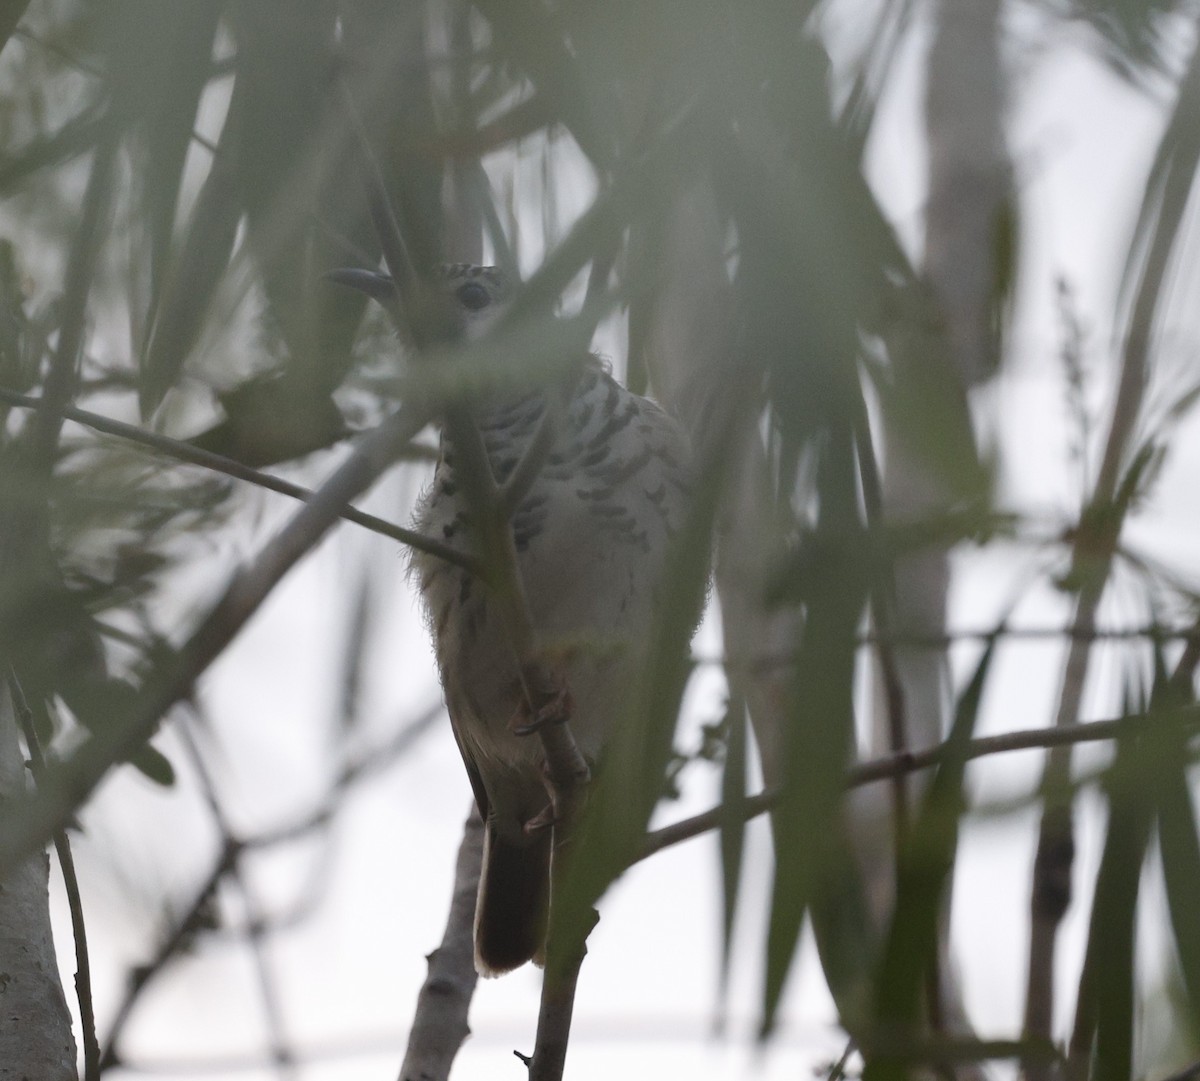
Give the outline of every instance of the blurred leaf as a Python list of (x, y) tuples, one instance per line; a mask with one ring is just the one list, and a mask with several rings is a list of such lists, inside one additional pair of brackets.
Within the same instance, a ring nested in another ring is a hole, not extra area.
[(1162, 72), (1170, 66), (1170, 45), (1178, 39), (1174, 31), (1181, 29), (1181, 15), (1193, 9), (1187, 0), (1068, 0), (1068, 13), (1071, 17), (1082, 20), (1096, 32), (1105, 58), (1122, 76), (1132, 81), (1144, 81), (1149, 74)]
[(857, 159), (861, 161), (872, 129), (880, 96), (885, 88), (915, 5), (911, 0), (890, 0), (874, 24), (870, 39), (861, 53), (849, 92), (839, 120), (839, 125), (849, 138)]
[(878, 964), (881, 947), (880, 936), (871, 912), (861, 865), (853, 849), (853, 838), (845, 816), (840, 814), (824, 827), (830, 832), (828, 861), (825, 874), (810, 902), (810, 918), (824, 977), (837, 1009), (839, 1022), (857, 1042), (865, 1035), (865, 1019), (869, 1016), (871, 983)]
[(745, 827), (744, 803), (747, 793), (747, 719), (745, 701), (732, 686), (726, 713), (727, 740), (722, 780), (721, 801), (722, 815), (719, 832), (722, 879), (722, 944), (720, 966), (720, 994), (723, 1003), (728, 987), (733, 936), (743, 858)]
[(906, 1073), (891, 1047), (919, 1040), (923, 1003), (938, 952), (938, 924), (957, 849), (961, 820), (968, 806), (964, 783), (968, 754), (997, 639), (989, 638), (973, 676), (959, 699), (943, 758), (923, 799), (918, 816), (905, 842), (898, 861), (896, 902), (876, 984), (875, 1029), (870, 1037), (882, 1046), (878, 1053), (868, 1048), (864, 1081), (903, 1077)]
[(950, 506), (990, 504), (991, 479), (986, 462), (981, 460), (976, 447), (967, 400), (955, 371), (942, 320), (926, 286), (908, 274), (886, 290), (878, 321), (868, 328), (884, 342), (890, 363), (886, 370), (868, 365), (865, 370), (871, 375), (890, 429), (945, 488)]
[(294, 459), (330, 446), (350, 434), (345, 420), (333, 399), (326, 395), (314, 394), (310, 387), (285, 374), (254, 378), (220, 396), (225, 420), (190, 440), (198, 448), (217, 453), (256, 468)]
[[(788, 727), (780, 770), (781, 796), (773, 818), (776, 864), (771, 906), (761, 1035), (765, 1037), (771, 1033), (787, 976), (791, 970), (805, 913), (819, 891), (829, 891), (845, 872), (844, 830), (840, 826), (844, 771), (853, 746), (853, 690), (858, 631), (870, 578), (861, 558), (865, 544), (847, 543), (832, 557), (824, 575), (814, 577), (805, 600), (806, 619), (793, 678)], [(825, 531), (848, 537), (858, 519), (857, 486), (852, 429), (848, 424), (831, 430), (818, 445), (817, 487), (819, 504), (818, 537)]]
[(113, 108), (118, 121), (135, 127), (144, 155), (135, 175), (150, 242), (151, 309), (159, 296), (171, 242), (186, 153), (191, 142), (200, 96), (211, 74), (213, 41), (224, 0), (192, 0), (181, 6), (163, 4), (157, 0), (108, 0), (103, 9), (106, 22), (102, 39), (107, 51), (106, 64), (113, 93)]
[(320, 311), (314, 297), (322, 272), (332, 264), (313, 260), (314, 228), (318, 215), (319, 193), (329, 177), (333, 154), (347, 145), (321, 144), (322, 120), (329, 115), (332, 101), (330, 82), (336, 19), (334, 7), (312, 0), (298, 0), (290, 5), (287, 19), (280, 19), (277, 5), (259, 0), (242, 0), (234, 10), (238, 55), (231, 114), (236, 117), (234, 164), (248, 220), (248, 241), (259, 268), (275, 329), (280, 335), (299, 383), (330, 390), (318, 372)]
[(1193, 1036), (1200, 1035), (1200, 923), (1196, 918), (1196, 900), (1200, 895), (1200, 841), (1197, 836), (1195, 811), (1188, 785), (1185, 759), (1181, 759), (1178, 770), (1166, 770), (1158, 783), (1158, 829), (1167, 897), (1178, 957), (1187, 992)]
[(596, 108), (599, 86), (585, 77), (582, 63), (572, 51), (572, 43), (561, 13), (535, 0), (474, 0), (474, 5), (492, 26), (498, 50), (507, 55), (526, 73), (545, 102), (553, 104), (556, 116), (572, 134), (582, 150), (601, 171), (613, 164), (615, 136), (604, 122), (605, 112)]
[[(1157, 797), (1156, 811), (1159, 846), (1169, 912), (1185, 992), (1192, 1039), (1200, 1039), (1200, 922), (1196, 918), (1196, 899), (1200, 897), (1200, 839), (1197, 834), (1196, 816), (1189, 781), (1191, 759), (1186, 732), (1167, 726), (1159, 736), (1161, 769), (1151, 789)], [(1185, 655), (1174, 678), (1167, 679), (1161, 644), (1155, 644), (1156, 681), (1161, 705), (1168, 708), (1192, 705), (1196, 700), (1194, 680)]]
[[(1109, 807), (1107, 832), (1096, 883), (1070, 1048), (1071, 1059), (1098, 1081), (1127, 1081), (1132, 1076), (1135, 1011), (1136, 925), (1140, 880), (1154, 818), (1155, 806), (1162, 775), (1170, 760), (1166, 753), (1173, 736), (1149, 735), (1119, 739), (1113, 761), (1104, 778)], [(1155, 650), (1155, 677), (1148, 706), (1151, 711), (1168, 707), (1174, 696), (1159, 646)], [(1129, 706), (1146, 701), (1132, 680), (1126, 680), (1124, 694)]]
[(1200, 160), (1200, 47), (1190, 55), (1187, 68), (1180, 82), (1175, 104), (1159, 142), (1153, 162), (1147, 176), (1138, 217), (1123, 268), (1118, 307), (1123, 315), (1117, 330), (1127, 349), (1147, 350), (1164, 291), (1170, 256), (1177, 240)]
[(84, 108), (80, 114), (65, 122), (52, 134), (35, 136), (19, 150), (0, 157), (0, 194), (9, 195), (35, 172), (79, 156), (94, 148), (107, 134), (112, 122), (103, 103), (92, 103)]
[[(447, 250), (442, 201), (446, 147), (442, 146), (432, 89), (433, 77), (428, 60), (423, 4), (396, 4), (391, 0), (343, 0), (340, 22), (345, 48), (357, 59), (347, 86), (365, 128), (392, 202), (392, 209), (415, 267), (427, 269), (439, 263), (464, 260), (461, 253)], [(336, 173), (323, 197), (323, 213), (359, 248), (377, 259), (380, 247), (373, 223), (357, 193), (362, 189), (361, 163), (348, 154), (344, 169)], [(338, 117), (336, 123), (344, 126), (346, 117)], [(347, 189), (357, 196), (347, 200)]]
[(176, 777), (174, 769), (168, 758), (151, 745), (146, 744), (131, 757), (130, 763), (150, 780), (164, 787), (171, 787), (175, 782)]
[(143, 417), (149, 417), (175, 382), (187, 357), (197, 341), (219, 282), (228, 266), (241, 213), (232, 158), (235, 152), (233, 132), (238, 119), (231, 109), (208, 174), (199, 193), (182, 242), (161, 287), (141, 360), (139, 398)]
[(0, 50), (9, 40), (29, 5), (29, 0), (0, 0)]

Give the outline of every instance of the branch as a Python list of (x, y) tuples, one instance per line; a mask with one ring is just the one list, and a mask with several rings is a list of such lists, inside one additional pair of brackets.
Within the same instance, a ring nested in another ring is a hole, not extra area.
[(441, 944), (429, 955), (427, 975), (419, 993), (405, 1056), (400, 1070), (399, 1081), (447, 1081), (454, 1058), (469, 1032), (467, 1015), (477, 978), (474, 962), (473, 923), (481, 864), (484, 829), (477, 807), (472, 802), (457, 857), (451, 906)]
[[(100, 432), (155, 450), (179, 461), (198, 466), (304, 502), (313, 498), (313, 491), (250, 467), (234, 459), (128, 424), (70, 406), (63, 406), (54, 411), (63, 418)], [(339, 511), (341, 518), (475, 573), (480, 570), (474, 558), (436, 540), (348, 506)], [(0, 401), (15, 407), (33, 409), (50, 408), (44, 398), (24, 395), (0, 386)]]
[[(78, 878), (66, 828), (55, 831), (53, 840), (69, 908), (76, 959), (75, 987), (79, 1005), (84, 1053), (84, 1081), (98, 1081), (100, 1074), (100, 1053), (97, 1039), (86, 928)], [(8, 687), (14, 710), (25, 739), (29, 755), (31, 771), (36, 782), (45, 776), (46, 763), (33, 719), (33, 713), (15, 671), (10, 668)]]
[(429, 411), (422, 405), (406, 405), (365, 436), (350, 456), (262, 551), (253, 563), (234, 574), (223, 596), (180, 650), (147, 682), (131, 714), (94, 734), (71, 755), (49, 772), (35, 797), (12, 804), (0, 826), (0, 876), (15, 863), (39, 849), (89, 796), (113, 764), (128, 758), (152, 735), (166, 711), (191, 693), (194, 684), (246, 624), (284, 575), (322, 539), (350, 499), (361, 493), (392, 464), (409, 440), (427, 424)]
[[(1053, 748), (1128, 737), (1158, 730), (1167, 722), (1186, 727), (1200, 726), (1200, 707), (1189, 707), (1150, 715), (1137, 715), (1071, 726), (1021, 730), (972, 740), (965, 749), (965, 759), (970, 760), (1013, 751)], [(930, 768), (939, 764), (947, 750), (947, 743), (943, 743), (923, 751), (893, 754), (852, 766), (846, 772), (845, 786), (852, 788)], [(724, 806), (716, 808), (651, 832), (646, 838), (637, 863), (664, 849), (719, 828), (728, 813)], [(781, 792), (772, 788), (744, 800), (743, 811), (747, 820), (768, 812), (777, 805)]]

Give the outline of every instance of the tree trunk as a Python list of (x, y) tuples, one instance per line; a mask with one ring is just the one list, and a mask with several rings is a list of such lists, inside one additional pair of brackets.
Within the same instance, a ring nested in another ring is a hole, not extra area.
[[(42, 852), (21, 862), (0, 885), (0, 1081), (77, 1081), (76, 1050), (70, 1015), (63, 993), (50, 925), (48, 894), (49, 857)], [(16, 721), (8, 691), (0, 688), (0, 804), (10, 805), (26, 794), (25, 762), (17, 736)]]

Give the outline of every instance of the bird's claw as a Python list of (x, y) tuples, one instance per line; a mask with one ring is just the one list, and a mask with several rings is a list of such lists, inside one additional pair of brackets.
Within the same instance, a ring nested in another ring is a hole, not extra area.
[(548, 726), (565, 723), (570, 719), (573, 711), (573, 699), (564, 681), (555, 680), (552, 686), (539, 695), (536, 703), (522, 705), (514, 715), (509, 724), (510, 731), (517, 736), (531, 735)]

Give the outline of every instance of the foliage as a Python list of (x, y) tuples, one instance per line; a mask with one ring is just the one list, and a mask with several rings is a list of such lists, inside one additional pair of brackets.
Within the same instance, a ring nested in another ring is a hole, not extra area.
[[(997, 508), (992, 466), (978, 450), (940, 303), (863, 176), (863, 152), (912, 13), (905, 0), (880, 0), (880, 32), (841, 66), (826, 51), (838, 16), (870, 4), (479, 0), (453, 17), (432, 4), (451, 46), (439, 53), (423, 39), (424, 5), (372, 0), (294, 0), (285, 18), (268, 0), (65, 0), (0, 13), (0, 198), (6, 201), (0, 250), (0, 664), (23, 695), (50, 763), (36, 793), (0, 827), (0, 866), (43, 846), (124, 760), (164, 785), (181, 771), (150, 740), (296, 559), (313, 547), (345, 505), (399, 457), (428, 458), (423, 422), (500, 382), (540, 386), (562, 371), (604, 318), (628, 319), (630, 377), (666, 389), (674, 378), (639, 335), (681, 269), (668, 260), (670, 225), (690, 190), (711, 190), (718, 227), (728, 363), (686, 375), (708, 392), (696, 436), (700, 486), (632, 708), (599, 767), (555, 906), (552, 934), (585, 938), (592, 906), (639, 856), (660, 798), (680, 780), (671, 747), (691, 665), (686, 652), (747, 430), (769, 469), (770, 513), (761, 523), (765, 588), (752, 601), (796, 626), (776, 704), (784, 724), (770, 772), (775, 863), (758, 1011), (764, 1041), (774, 1033), (808, 920), (833, 999), (871, 1078), (997, 1056), (1042, 1062), (1056, 1052), (1016, 1032), (1002, 1045), (948, 1032), (940, 1022), (938, 931), (971, 798), (966, 762), (1004, 628), (997, 626), (963, 691), (933, 778), (895, 824), (895, 894), (882, 913), (867, 894), (845, 779), (856, 750), (865, 626), (887, 664), (887, 612), (905, 556), (933, 548), (1020, 540), (1021, 528)], [(1044, 3), (1050, 14), (1086, 21), (1121, 70), (1172, 85), (1173, 102), (1126, 258), (1121, 337), (1129, 382), (1097, 470), (1086, 335), (1061, 284), (1073, 458), (1084, 488), (1076, 520), (1047, 544), (1061, 592), (1098, 606), (1117, 565), (1151, 573), (1125, 530), (1158, 479), (1172, 433), (1144, 402), (1200, 153), (1200, 61), (1173, 57), (1165, 27), (1196, 27), (1192, 4)], [(1191, 914), (1200, 879), (1193, 790), (1195, 629), (1181, 656), (1155, 641), (1146, 700), (1129, 691), (1122, 714), (1146, 722), (1121, 740), (1097, 779), (1110, 810), (1068, 1056), (1087, 1076), (1125, 1078), (1136, 1072), (1137, 918), (1143, 864), (1158, 843), (1187, 1020), (1200, 1031), (1200, 945)], [(175, 462), (191, 451), (252, 482), (265, 467), (315, 475), (336, 458), (344, 469), (306, 505), (308, 533), (280, 535), (218, 602), (180, 585), (227, 543), (259, 543), (251, 499), (217, 470)], [(719, 768), (723, 979), (733, 967), (753, 745), (735, 643), (727, 642), (728, 713), (699, 756)], [(431, 276), (462, 234), (530, 272), (496, 334), (480, 343), (442, 336)], [(195, 744), (185, 774), (207, 789), (224, 843), (215, 866), (155, 963), (203, 938), (220, 883), (236, 878), (247, 841), (224, 822)], [(881, 428), (923, 463), (940, 504), (916, 520), (894, 520), (877, 496)], [(549, 163), (541, 195), (593, 192), (557, 243), (529, 244), (530, 194), (515, 184), (509, 208), (495, 191), (529, 162), (532, 143)], [(342, 673), (346, 713), (353, 713), (376, 602), (366, 572), (355, 587)], [(331, 270), (382, 263), (396, 279), (394, 340), (362, 294), (329, 280)], [(1196, 618), (1196, 588), (1159, 574), (1154, 603)], [(81, 409), (137, 424), (152, 447), (89, 431)], [(395, 416), (397, 399), (417, 414), (401, 439), (366, 420)], [(995, 256), (1008, 294), (1021, 251), (1005, 245)], [(345, 764), (329, 798), (335, 803), (370, 763)], [(1076, 799), (1069, 771), (1036, 797)], [(1178, 423), (1197, 398), (1187, 389), (1165, 411)], [(471, 566), (490, 576), (500, 556), (483, 550)]]

